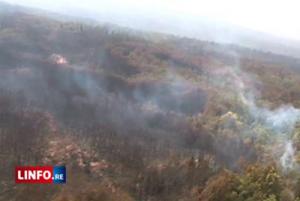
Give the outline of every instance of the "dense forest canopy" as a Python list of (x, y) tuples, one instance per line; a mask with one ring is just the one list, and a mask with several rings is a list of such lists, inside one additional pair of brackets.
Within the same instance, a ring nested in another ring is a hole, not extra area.
[[(191, 201), (295, 201), (300, 199), (299, 173), (300, 147), (300, 59), (240, 47), (154, 33), (139, 32), (110, 25), (103, 25), (55, 19), (39, 14), (32, 14), (22, 11), (0, 10), (0, 196), (0, 200), (13, 200), (86, 201), (90, 200), (117, 201), (149, 200), (164, 201), (172, 200)], [(67, 165), (68, 180), (65, 186), (45, 185), (15, 185), (13, 171), (15, 165), (50, 165)]]

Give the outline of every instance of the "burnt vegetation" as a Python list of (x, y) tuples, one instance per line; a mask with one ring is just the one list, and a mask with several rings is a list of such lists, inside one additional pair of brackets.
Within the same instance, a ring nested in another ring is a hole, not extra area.
[[(299, 185), (291, 179), (299, 178), (299, 174), (289, 175), (283, 174), (268, 151), (271, 142), (270, 131), (254, 123), (241, 101), (234, 95), (234, 90), (221, 80), (227, 76), (221, 73), (228, 66), (236, 65), (256, 77), (255, 87), (263, 92), (259, 103), (273, 108), (281, 104), (292, 104), (296, 107), (300, 107), (300, 72), (299, 60), (244, 48), (158, 34), (138, 33), (112, 26), (92, 25), (76, 22), (65, 22), (17, 11), (0, 13), (0, 200), (15, 200), (86, 201), (90, 200), (113, 201), (149, 200), (166, 201), (176, 200), (223, 201), (293, 201), (299, 198)], [(63, 186), (36, 186), (14, 185), (13, 172), (15, 165), (60, 165), (66, 165), (68, 172), (68, 183)], [(299, 137), (300, 130), (296, 127), (295, 138)]]

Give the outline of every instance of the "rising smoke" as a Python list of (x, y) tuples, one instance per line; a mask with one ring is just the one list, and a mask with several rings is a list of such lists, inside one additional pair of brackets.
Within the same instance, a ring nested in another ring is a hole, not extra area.
[(296, 108), (292, 105), (283, 105), (275, 109), (265, 108), (267, 107), (258, 106), (256, 98), (260, 94), (253, 87), (249, 86), (246, 87), (245, 82), (242, 78), (249, 79), (255, 79), (248, 74), (242, 71), (238, 68), (231, 68), (228, 70), (229, 74), (233, 79), (232, 80), (234, 86), (238, 93), (239, 97), (243, 103), (247, 108), (250, 114), (254, 119), (255, 123), (259, 123), (269, 129), (275, 134), (279, 136), (283, 141), (284, 147), (280, 157), (280, 164), (284, 171), (294, 169), (295, 165), (295, 150), (292, 139), (294, 129), (296, 124), (300, 119), (300, 109)]

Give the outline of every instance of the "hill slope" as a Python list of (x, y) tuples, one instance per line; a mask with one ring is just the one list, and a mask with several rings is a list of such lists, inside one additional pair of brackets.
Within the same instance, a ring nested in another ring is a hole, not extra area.
[[(1, 12), (0, 17), (0, 153), (1, 167), (0, 200), (128, 200), (199, 200), (203, 201), (238, 200), (295, 200), (299, 195), (297, 177), (300, 127), (298, 123), (300, 102), (300, 61), (294, 58), (255, 51), (239, 47), (164, 35), (134, 32), (113, 26), (90, 25), (68, 21), (60, 21), (20, 11), (16, 12)], [(64, 186), (45, 186), (15, 185), (11, 173), (15, 165), (62, 165), (68, 166), (68, 183)]]

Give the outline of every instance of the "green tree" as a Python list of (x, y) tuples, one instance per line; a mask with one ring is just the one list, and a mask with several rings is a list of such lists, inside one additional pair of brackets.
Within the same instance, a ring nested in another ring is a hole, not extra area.
[(279, 174), (274, 166), (267, 166), (255, 165), (247, 168), (244, 173), (239, 175), (231, 173), (222, 173), (218, 176), (210, 181), (200, 195), (200, 201), (217, 201), (221, 200), (226, 201), (278, 201), (279, 199), (282, 187), (281, 180)]

